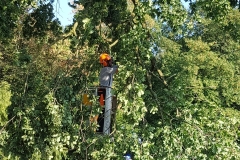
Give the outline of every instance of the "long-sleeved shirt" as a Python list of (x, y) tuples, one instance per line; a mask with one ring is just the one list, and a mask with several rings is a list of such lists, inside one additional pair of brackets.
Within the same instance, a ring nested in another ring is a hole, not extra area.
[(115, 65), (112, 67), (104, 67), (101, 69), (99, 78), (100, 86), (111, 87), (112, 87), (113, 75), (113, 74), (117, 72), (118, 68), (119, 67)]

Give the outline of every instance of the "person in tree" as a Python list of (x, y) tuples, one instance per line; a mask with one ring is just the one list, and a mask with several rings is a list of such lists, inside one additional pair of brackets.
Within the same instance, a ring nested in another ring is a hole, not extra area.
[(118, 72), (118, 67), (117, 65), (113, 65), (113, 59), (109, 54), (105, 53), (104, 53), (100, 55), (100, 63), (102, 64), (103, 68), (101, 68), (100, 74), (99, 78), (100, 86), (105, 87), (112, 87), (113, 75), (114, 74)]
[(103, 67), (101, 68), (99, 78), (99, 86), (98, 93), (100, 105), (103, 107), (102, 113), (99, 116), (97, 121), (100, 126), (98, 130), (98, 132), (103, 132), (103, 127), (104, 121), (103, 121), (105, 109), (103, 106), (105, 105), (105, 102), (106, 88), (111, 88), (112, 86), (113, 79), (113, 75), (118, 72), (118, 66), (113, 64), (113, 59), (110, 55), (106, 53), (102, 53), (100, 56), (100, 62)]

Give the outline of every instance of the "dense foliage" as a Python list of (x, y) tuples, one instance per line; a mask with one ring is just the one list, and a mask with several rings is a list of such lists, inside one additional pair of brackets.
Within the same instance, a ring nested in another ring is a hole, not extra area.
[[(12, 0), (8, 3), (0, 2), (2, 11), (0, 16), (3, 23), (0, 28), (0, 159), (122, 159), (125, 153), (131, 153), (133, 159), (240, 159), (240, 131), (240, 51), (239, 40), (240, 14), (238, 9), (239, 1), (218, 0), (214, 1), (202, 0), (196, 1), (188, 0), (189, 8), (185, 8), (179, 0), (156, 0), (152, 1), (124, 0), (113, 1), (109, 0), (78, 0), (69, 4), (75, 11), (73, 23), (63, 29), (53, 12), (53, 1), (42, 0), (36, 1)], [(114, 79), (114, 93), (117, 97), (117, 109), (113, 123), (112, 133), (108, 135), (100, 135), (95, 132), (97, 124), (89, 122), (89, 118), (100, 113), (99, 105), (91, 89), (97, 86), (100, 67), (98, 60), (99, 54), (104, 51), (109, 52), (114, 58), (120, 70)], [(82, 96), (85, 92), (90, 96), (91, 106), (82, 104)]]

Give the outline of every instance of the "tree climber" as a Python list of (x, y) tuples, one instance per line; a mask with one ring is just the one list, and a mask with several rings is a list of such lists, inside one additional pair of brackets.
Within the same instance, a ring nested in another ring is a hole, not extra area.
[[(112, 86), (113, 78), (113, 74), (117, 73), (118, 71), (118, 67), (117, 65), (113, 65), (113, 59), (110, 55), (106, 53), (102, 53), (100, 56), (100, 63), (102, 64), (103, 68), (101, 68), (99, 78), (99, 86), (98, 93), (100, 104), (102, 107), (106, 104), (105, 103), (106, 88), (111, 88)], [(102, 113), (99, 115), (98, 119), (98, 123), (100, 126), (98, 130), (98, 132), (103, 132), (103, 127), (104, 123), (103, 118), (104, 118), (105, 108), (103, 108)]]
[(117, 65), (113, 65), (113, 58), (111, 58), (111, 56), (106, 53), (104, 53), (100, 55), (100, 63), (102, 64), (103, 68), (101, 68), (100, 74), (99, 78), (100, 86), (107, 87), (111, 87), (112, 85), (113, 78), (113, 74), (118, 72), (118, 67)]

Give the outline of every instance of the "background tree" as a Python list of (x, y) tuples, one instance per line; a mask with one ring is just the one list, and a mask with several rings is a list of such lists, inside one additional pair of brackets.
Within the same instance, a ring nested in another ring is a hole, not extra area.
[(1, 41), (4, 39), (12, 37), (14, 34), (14, 30), (16, 27), (16, 22), (22, 18), (19, 17), (21, 17), (27, 8), (28, 6), (35, 5), (36, 1), (24, 0), (16, 1), (18, 0), (13, 0), (9, 1), (2, 1), (0, 2), (1, 18), (1, 22), (5, 22), (1, 25), (0, 30), (0, 37)]

